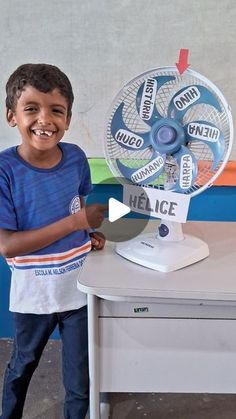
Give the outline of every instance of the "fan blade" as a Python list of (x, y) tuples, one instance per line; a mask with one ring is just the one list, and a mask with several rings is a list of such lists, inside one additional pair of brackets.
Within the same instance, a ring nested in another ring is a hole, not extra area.
[(224, 138), (223, 134), (220, 129), (213, 124), (209, 122), (202, 120), (196, 120), (198, 121), (193, 121), (185, 125), (184, 128), (186, 136), (187, 141), (193, 142), (194, 141), (201, 141), (207, 144), (213, 153), (214, 159), (211, 169), (211, 171), (214, 171), (222, 159), (223, 158), (225, 146), (224, 142)]
[(136, 105), (138, 113), (141, 119), (146, 122), (151, 127), (157, 120), (162, 118), (162, 115), (158, 111), (156, 107), (155, 100), (156, 102), (156, 97), (160, 88), (166, 83), (170, 81), (175, 80), (175, 76), (161, 76), (153, 78), (147, 78), (142, 84), (139, 89), (137, 93), (136, 100)]
[(181, 146), (179, 150), (174, 154), (173, 153), (173, 157), (176, 161), (179, 167), (179, 176), (177, 181), (172, 190), (176, 192), (180, 192), (183, 193), (188, 191), (194, 183), (195, 180), (197, 175), (197, 160), (194, 155), (187, 147), (183, 146)]
[(116, 161), (118, 167), (123, 176), (128, 179), (134, 183), (139, 184), (147, 184), (158, 178), (164, 169), (166, 156), (167, 155), (154, 152), (150, 161), (140, 168), (130, 168), (126, 166), (118, 159)]
[(204, 103), (212, 106), (220, 112), (221, 112), (221, 107), (219, 102), (212, 92), (205, 87), (200, 85), (191, 85), (186, 87), (185, 87), (178, 91), (172, 98), (168, 107), (168, 117), (176, 119), (182, 121), (185, 114), (193, 105)]
[(114, 138), (119, 145), (126, 149), (134, 151), (135, 150), (141, 150), (147, 148), (150, 144), (150, 136), (149, 132), (145, 133), (136, 133), (128, 129), (123, 120), (122, 114), (124, 106), (124, 102), (122, 102), (116, 110), (113, 116), (111, 123), (111, 133)]

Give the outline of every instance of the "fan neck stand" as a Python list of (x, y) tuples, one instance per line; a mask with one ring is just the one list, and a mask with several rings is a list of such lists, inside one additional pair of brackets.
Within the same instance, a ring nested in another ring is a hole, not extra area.
[(172, 222), (164, 220), (161, 222), (157, 233), (144, 234), (139, 236), (134, 239), (124, 242), (118, 243), (116, 246), (116, 252), (123, 257), (133, 262), (151, 269), (163, 272), (169, 272), (177, 270), (206, 258), (209, 254), (209, 249), (207, 244), (199, 238), (189, 235), (183, 233), (181, 223)]

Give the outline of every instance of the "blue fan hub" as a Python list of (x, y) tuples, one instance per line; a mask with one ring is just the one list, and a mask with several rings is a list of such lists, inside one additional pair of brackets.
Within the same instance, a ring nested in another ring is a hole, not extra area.
[(150, 131), (150, 141), (152, 146), (157, 152), (165, 154), (171, 154), (177, 152), (180, 148), (185, 142), (185, 133), (183, 128), (181, 124), (174, 120), (166, 118), (162, 118), (162, 119), (155, 122), (152, 127)]
[(156, 132), (156, 139), (158, 143), (163, 144), (171, 144), (175, 141), (177, 133), (173, 127), (166, 125), (162, 125)]

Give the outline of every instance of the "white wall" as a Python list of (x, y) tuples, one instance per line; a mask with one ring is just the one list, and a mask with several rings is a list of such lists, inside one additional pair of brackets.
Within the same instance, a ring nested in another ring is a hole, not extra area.
[[(177, 60), (180, 47), (190, 49), (189, 59), (192, 69), (201, 73), (211, 80), (221, 89), (231, 106), (234, 116), (236, 109), (234, 98), (236, 87), (236, 73), (235, 69), (236, 55), (236, 2), (232, 0), (118, 0), (43, 0), (39, 1), (25, 0), (0, 0), (0, 91), (1, 95), (0, 116), (0, 150), (19, 142), (17, 131), (8, 127), (5, 122), (5, 84), (9, 75), (19, 65), (26, 62), (45, 62), (57, 65), (70, 76), (76, 97), (71, 128), (66, 138), (81, 145), (89, 156), (103, 156), (104, 126), (107, 112), (114, 97), (124, 84), (140, 73), (159, 66), (173, 66)], [(236, 159), (236, 144), (230, 158)]]

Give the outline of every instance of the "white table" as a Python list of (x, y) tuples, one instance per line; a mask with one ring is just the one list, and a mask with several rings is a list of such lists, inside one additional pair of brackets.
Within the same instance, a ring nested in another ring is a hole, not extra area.
[(79, 280), (79, 288), (88, 294), (89, 348), (90, 380), (90, 419), (100, 419), (99, 406), (99, 392), (183, 392), (236, 393), (236, 223), (187, 222), (183, 231), (194, 234), (208, 242), (211, 255), (206, 259), (193, 265), (172, 273), (160, 273), (132, 263), (115, 254), (113, 244), (108, 242), (103, 252), (92, 252), (88, 257)]

